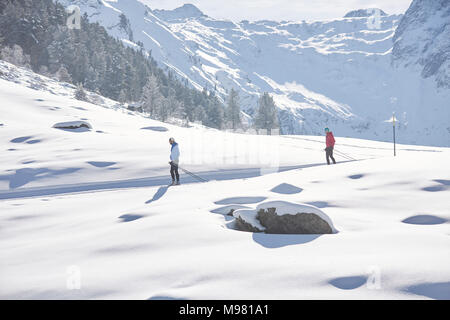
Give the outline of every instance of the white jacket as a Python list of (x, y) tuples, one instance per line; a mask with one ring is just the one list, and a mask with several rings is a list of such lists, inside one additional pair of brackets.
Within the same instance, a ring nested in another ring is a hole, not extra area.
[(170, 158), (170, 160), (176, 163), (180, 163), (179, 162), (180, 153), (178, 143), (174, 142), (174, 144), (172, 144)]

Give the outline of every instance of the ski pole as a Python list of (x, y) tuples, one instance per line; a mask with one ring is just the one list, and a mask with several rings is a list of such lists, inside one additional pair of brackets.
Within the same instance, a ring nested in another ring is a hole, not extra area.
[(202, 178), (187, 170), (179, 166), (176, 167), (182, 170), (182, 171), (196, 179), (202, 182), (210, 182), (207, 180)]
[(181, 170), (191, 176), (202, 182), (208, 182), (208, 180), (202, 178), (196, 175), (191, 172), (180, 167)]
[(337, 155), (342, 157), (348, 160), (352, 161), (356, 161), (357, 160), (344, 154), (338, 153), (336, 153)]
[(343, 154), (336, 150), (334, 150), (335, 154), (337, 154), (337, 155), (342, 157), (348, 160), (353, 160), (349, 158), (351, 157), (347, 157), (349, 156)]
[(337, 150), (335, 150), (336, 153), (341, 156), (347, 159), (351, 160), (356, 161), (356, 159), (344, 153)]

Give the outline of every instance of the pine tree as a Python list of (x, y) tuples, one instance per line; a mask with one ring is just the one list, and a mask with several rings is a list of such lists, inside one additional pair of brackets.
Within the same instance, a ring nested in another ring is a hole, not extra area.
[(159, 112), (157, 108), (161, 108), (163, 95), (162, 97), (159, 89), (159, 85), (155, 76), (151, 75), (148, 79), (147, 83), (143, 89), (142, 98), (141, 100), (143, 109), (145, 112), (149, 113), (150, 117), (153, 118), (157, 117)]
[(2, 49), (0, 55), (2, 59), (12, 64), (23, 67), (28, 68), (30, 68), (30, 56), (23, 53), (23, 49), (19, 45), (15, 45), (11, 47), (6, 47)]
[(226, 119), (229, 124), (230, 127), (234, 130), (240, 128), (242, 125), (242, 123), (240, 111), (240, 105), (238, 92), (232, 88), (228, 97), (228, 101), (226, 111)]
[(224, 128), (223, 127), (224, 117), (224, 111), (222, 106), (217, 97), (213, 96), (212, 100), (210, 104), (207, 108), (206, 113), (205, 125), (215, 128), (220, 129)]
[(195, 120), (195, 106), (192, 98), (193, 92), (189, 91), (188, 91), (184, 94), (183, 101), (183, 105), (182, 103), (183, 108), (183, 112), (182, 113), (188, 122), (194, 122)]
[(161, 100), (160, 106), (157, 110), (157, 118), (162, 121), (164, 122), (167, 121), (168, 118), (170, 114), (169, 111), (169, 99), (167, 98), (162, 97)]
[(127, 101), (127, 96), (125, 90), (122, 89), (120, 92), (118, 99), (118, 101), (122, 104), (126, 103)]
[(279, 127), (278, 120), (277, 111), (276, 106), (272, 97), (266, 92), (260, 97), (258, 103), (258, 107), (255, 118), (255, 125), (256, 129), (266, 129), (268, 134), (271, 135), (271, 130)]
[(181, 118), (182, 116), (182, 103), (176, 99), (175, 93), (175, 89), (170, 88), (169, 90), (169, 94), (167, 100), (168, 115), (173, 116)]
[(120, 18), (119, 27), (127, 34), (130, 41), (133, 41), (133, 33), (130, 24), (129, 20), (123, 13), (118, 17)]
[(82, 84), (80, 82), (80, 85), (79, 83), (75, 92), (75, 99), (82, 101), (86, 101), (87, 102), (89, 101), (86, 93), (84, 89)]
[(62, 65), (56, 73), (56, 76), (59, 81), (65, 82), (69, 83), (72, 82), (72, 79), (66, 68), (63, 66)]

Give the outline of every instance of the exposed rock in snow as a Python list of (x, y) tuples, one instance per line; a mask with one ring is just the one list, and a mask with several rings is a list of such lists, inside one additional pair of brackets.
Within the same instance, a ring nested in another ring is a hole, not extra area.
[(257, 206), (258, 219), (262, 225), (266, 228), (266, 233), (281, 234), (330, 234), (336, 232), (330, 218), (322, 211), (316, 207), (304, 204), (299, 204), (282, 201), (269, 201), (261, 204)]
[(73, 121), (69, 122), (64, 122), (58, 123), (53, 126), (53, 128), (70, 130), (85, 129), (89, 130), (93, 128), (92, 127), (88, 122), (84, 121)]
[(236, 219), (235, 225), (236, 229), (240, 231), (253, 232), (263, 232), (265, 229), (258, 220), (257, 213), (255, 210), (238, 210), (234, 212), (233, 211), (233, 215)]
[(383, 10), (376, 8), (366, 8), (368, 9), (363, 9), (355, 10), (348, 12), (344, 17), (344, 18), (359, 17), (368, 17), (372, 16), (378, 12), (381, 16), (385, 16), (387, 15)]
[(236, 228), (241, 231), (256, 232), (264, 232), (270, 234), (328, 234), (335, 233), (336, 231), (330, 218), (322, 211), (314, 206), (303, 204), (299, 204), (282, 201), (268, 201), (257, 206), (256, 210), (248, 210), (244, 209), (235, 211), (233, 215), (236, 219)]
[(439, 87), (443, 87), (450, 88), (450, 1), (446, 0), (414, 0), (400, 22), (393, 39), (395, 43), (393, 48), (392, 55), (394, 65), (400, 65), (420, 70), (423, 79), (434, 76)]

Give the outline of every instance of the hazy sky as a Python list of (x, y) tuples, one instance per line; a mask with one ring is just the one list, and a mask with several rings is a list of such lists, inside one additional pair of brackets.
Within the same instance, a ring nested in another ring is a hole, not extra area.
[(409, 6), (412, 0), (139, 0), (153, 9), (173, 9), (187, 3), (191, 3), (195, 5), (206, 14), (212, 17), (217, 18), (229, 19), (234, 21), (249, 20), (260, 20), (264, 19), (273, 20), (315, 20), (337, 18), (341, 17), (349, 11), (356, 9), (376, 7), (381, 9), (388, 13), (404, 13)]

